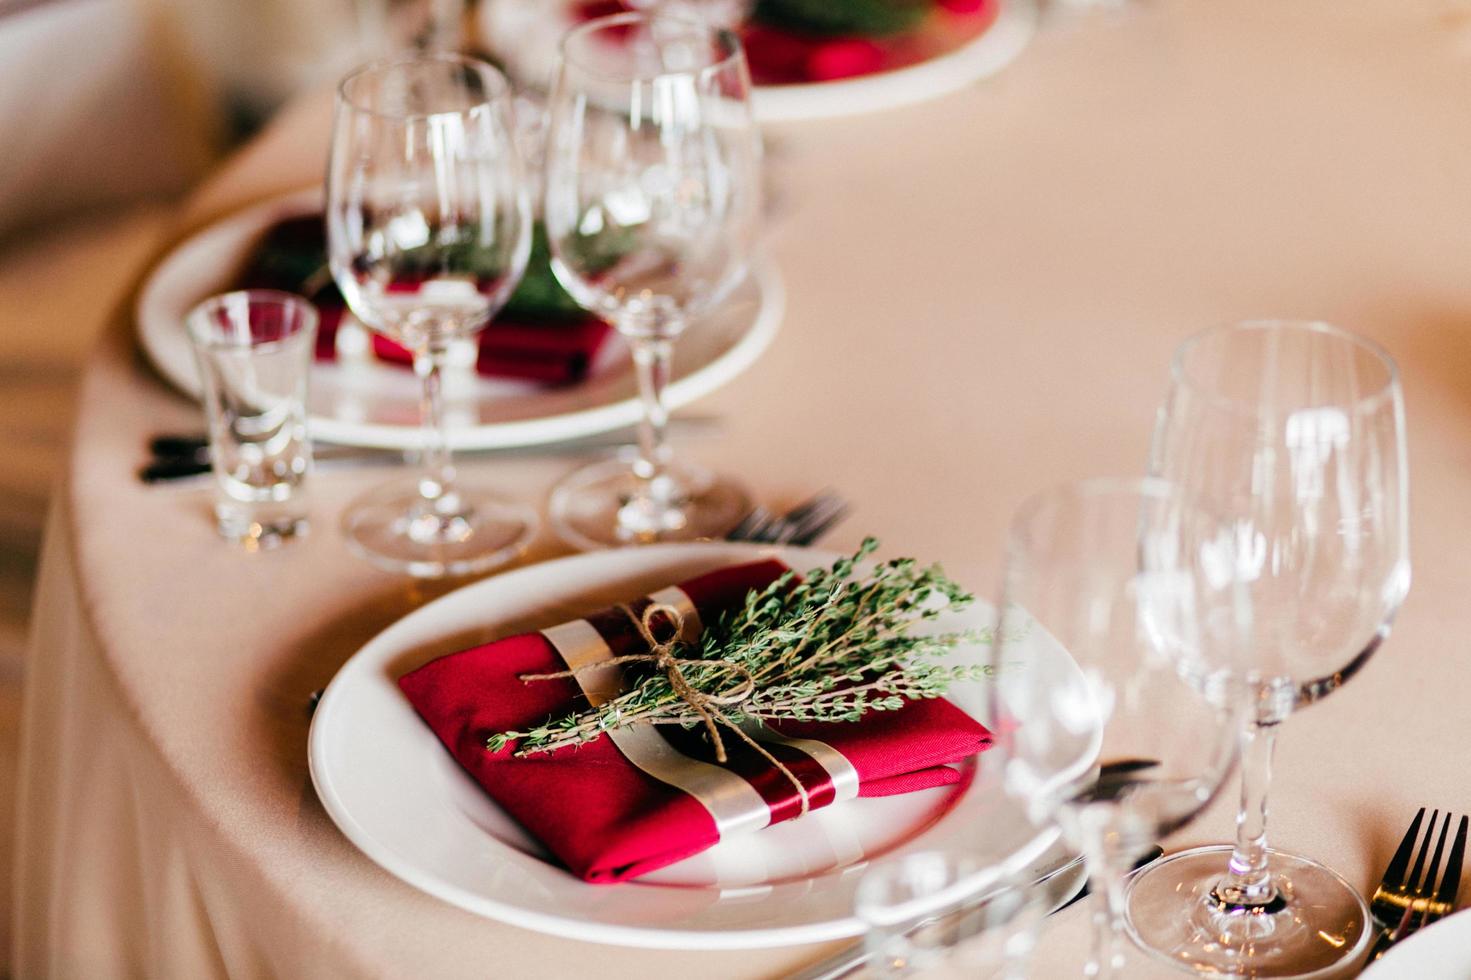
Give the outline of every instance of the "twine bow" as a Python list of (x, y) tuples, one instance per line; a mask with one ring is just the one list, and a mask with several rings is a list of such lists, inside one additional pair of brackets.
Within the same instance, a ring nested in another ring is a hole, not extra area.
[[(650, 663), (664, 672), (675, 694), (701, 718), (713, 744), (717, 761), (724, 764), (728, 759), (719, 726), (723, 725), (735, 733), (765, 759), (792, 784), (801, 801), (801, 815), (810, 811), (810, 799), (807, 789), (794, 773), (722, 711), (720, 707), (743, 703), (755, 693), (755, 679), (745, 666), (727, 659), (702, 659), (680, 658), (673, 655), (685, 625), (683, 614), (673, 606), (656, 602), (648, 605), (640, 617), (628, 605), (620, 604), (616, 607), (626, 614), (648, 647), (648, 653), (623, 655), (554, 673), (519, 675), (522, 681), (575, 678), (587, 670), (632, 663)], [(734, 686), (720, 693), (710, 694), (692, 685), (681, 668), (686, 664), (721, 670), (741, 678)], [(662, 614), (673, 624), (669, 639), (660, 642), (654, 632), (655, 619)]]

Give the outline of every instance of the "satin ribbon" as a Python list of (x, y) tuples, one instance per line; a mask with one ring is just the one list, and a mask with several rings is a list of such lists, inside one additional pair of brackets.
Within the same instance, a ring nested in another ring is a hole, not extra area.
[[(795, 792), (795, 799), (775, 791), (761, 773), (741, 773), (691, 757), (697, 749), (679, 728), (638, 723), (606, 732), (624, 757), (647, 774), (696, 798), (710, 813), (721, 836), (747, 832), (809, 812), (817, 795), (820, 805), (857, 797), (859, 785), (858, 773), (842, 753), (818, 740), (788, 738), (754, 721), (735, 723), (719, 709), (744, 701), (755, 690), (748, 671), (731, 661), (678, 658), (672, 655), (678, 641), (693, 642), (700, 632), (698, 612), (683, 590), (672, 587), (651, 595), (641, 613), (628, 606), (618, 606), (648, 652), (616, 655), (608, 639), (586, 619), (542, 631), (569, 668), (555, 673), (522, 675), (524, 681), (570, 677), (596, 707), (617, 696), (622, 688), (620, 666), (634, 662), (650, 663), (663, 670), (677, 693), (704, 721), (721, 764), (730, 761), (720, 734), (720, 726), (734, 733), (766, 762), (765, 772), (779, 773)], [(694, 688), (682, 671), (686, 665), (717, 666), (740, 680), (713, 694)], [(661, 641), (655, 633), (661, 615), (671, 623), (670, 638)], [(775, 757), (773, 748), (789, 757), (790, 765)], [(809, 777), (805, 783), (792, 768), (803, 770)]]

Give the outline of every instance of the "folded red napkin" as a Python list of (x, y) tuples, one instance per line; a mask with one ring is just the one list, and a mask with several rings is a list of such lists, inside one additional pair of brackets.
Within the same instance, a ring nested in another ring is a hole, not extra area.
[[(518, 322), (496, 319), (478, 335), (477, 372), (483, 376), (537, 381), (547, 384), (568, 384), (585, 378), (593, 357), (609, 338), (611, 327), (603, 320), (588, 317), (568, 322)], [(412, 352), (385, 337), (373, 334), (372, 347), (375, 357), (386, 362), (412, 366)], [(318, 358), (323, 356), (319, 337)]]
[[(737, 737), (725, 737), (729, 763), (717, 765), (703, 729), (642, 725), (630, 726), (586, 744), (517, 759), (513, 745), (493, 754), (485, 747), (488, 735), (529, 728), (587, 705), (607, 681), (581, 673), (575, 678), (523, 681), (520, 674), (553, 672), (647, 649), (629, 615), (616, 607), (542, 631), (514, 636), (439, 658), (399, 679), (410, 702), (469, 774), (508, 812), (577, 875), (593, 883), (613, 883), (647, 873), (709, 848), (725, 836), (749, 831), (801, 815), (801, 799), (788, 778)], [(990, 747), (990, 732), (948, 701), (911, 701), (899, 710), (870, 713), (859, 723), (786, 723), (750, 732), (802, 782), (812, 809), (855, 796), (883, 796), (956, 783), (961, 775), (949, 766)], [(723, 568), (628, 604), (636, 615), (653, 600), (679, 608), (690, 631), (788, 571), (780, 562), (766, 561)]]
[[(818, 83), (860, 77), (904, 67), (935, 56), (932, 43), (914, 43), (916, 33), (925, 33), (926, 24), (953, 32), (960, 27), (966, 36), (978, 36), (995, 18), (1000, 9), (998, 0), (868, 0), (869, 16), (851, 9), (834, 16), (843, 6), (837, 2), (824, 3), (790, 2), (758, 4), (751, 19), (741, 27), (740, 34), (753, 82), (758, 85)], [(575, 19), (588, 20), (626, 12), (644, 6), (627, 0), (581, 0), (571, 8)], [(858, 28), (865, 23), (875, 32), (883, 24), (887, 29), (875, 34)]]
[[(573, 383), (585, 378), (595, 357), (612, 337), (612, 327), (603, 320), (588, 315), (512, 316), (502, 313), (477, 335), (478, 351), (476, 369), (481, 376), (533, 381), (552, 385)], [(239, 276), (235, 288), (268, 288), (300, 293), (316, 305), (320, 314), (315, 356), (322, 362), (337, 358), (337, 335), (347, 306), (335, 284), (322, 274), (326, 261), (325, 232), (320, 214), (283, 219), (267, 231)], [(371, 347), (375, 358), (392, 364), (412, 365), (411, 352), (387, 338), (374, 334)]]

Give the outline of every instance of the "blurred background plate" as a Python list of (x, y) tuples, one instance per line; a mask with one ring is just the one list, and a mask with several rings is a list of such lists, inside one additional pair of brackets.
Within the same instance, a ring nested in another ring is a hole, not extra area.
[[(1037, 28), (1036, 0), (988, 0), (982, 7), (995, 5), (994, 15), (958, 16), (939, 9), (921, 27), (890, 47), (897, 48), (891, 67), (873, 73), (832, 80), (784, 84), (760, 84), (759, 71), (752, 104), (758, 122), (782, 122), (846, 116), (888, 109), (936, 98), (999, 72), (1021, 53)], [(474, 42), (503, 64), (522, 86), (539, 88), (549, 85), (561, 35), (580, 20), (578, 13), (585, 5), (575, 0), (483, 0), (476, 13)]]
[[(452, 426), (451, 441), (455, 448), (474, 449), (518, 446), (560, 441), (634, 425), (640, 417), (636, 381), (625, 345), (617, 338), (601, 353), (586, 380), (561, 387), (486, 378), (464, 369), (445, 378), (446, 410)], [(185, 314), (200, 300), (230, 287), (253, 245), (267, 229), (284, 218), (308, 214), (321, 208), (322, 191), (310, 189), (257, 204), (219, 221), (178, 245), (148, 276), (135, 307), (140, 340), (151, 362), (170, 383), (197, 399), (200, 383), (184, 325)], [(312, 436), (333, 443), (400, 449), (417, 449), (423, 440), (419, 422), (420, 384), (411, 370), (371, 361), (363, 363), (315, 363), (308, 406)], [(775, 336), (785, 305), (783, 284), (773, 266), (755, 268), (716, 312), (693, 323), (676, 344), (667, 404), (674, 409), (723, 385), (753, 364)]]

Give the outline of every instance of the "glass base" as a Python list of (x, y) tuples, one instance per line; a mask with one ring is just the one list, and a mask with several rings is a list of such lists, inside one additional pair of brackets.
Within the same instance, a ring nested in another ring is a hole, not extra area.
[(288, 541), (309, 533), (309, 523), (304, 514), (280, 507), (264, 508), (238, 504), (233, 501), (227, 504), (223, 503), (216, 505), (217, 528), (221, 536), (240, 545), (247, 551), (259, 551), (272, 550)]
[(1224, 907), (1212, 894), (1225, 871), (1233, 848), (1226, 844), (1189, 849), (1162, 859), (1132, 878), (1128, 892), (1128, 924), (1135, 941), (1148, 952), (1183, 969), (1205, 975), (1249, 978), (1314, 977), (1336, 972), (1361, 957), (1369, 941), (1368, 910), (1361, 896), (1341, 876), (1316, 861), (1269, 849), (1269, 867), (1281, 900), (1257, 910)]
[(523, 554), (539, 524), (533, 509), (499, 497), (470, 483), (460, 484), (447, 504), (431, 509), (419, 495), (417, 478), (408, 478), (377, 488), (350, 504), (342, 519), (342, 530), (354, 552), (383, 569), (425, 579), (481, 573), (510, 562)]
[(720, 538), (736, 526), (750, 509), (749, 498), (741, 484), (685, 463), (672, 463), (663, 477), (651, 483), (638, 477), (633, 471), (634, 454), (625, 452), (614, 459), (596, 463), (575, 471), (552, 490), (549, 507), (553, 529), (568, 544), (581, 550), (646, 544)]

